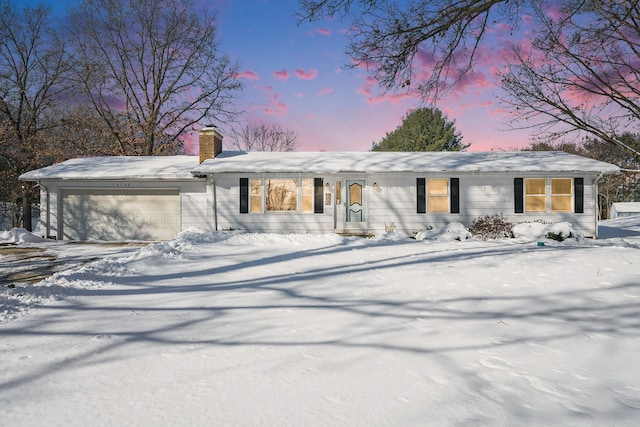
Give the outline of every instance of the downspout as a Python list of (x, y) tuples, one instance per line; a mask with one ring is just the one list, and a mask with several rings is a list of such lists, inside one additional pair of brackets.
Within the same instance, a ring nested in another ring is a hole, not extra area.
[(213, 195), (213, 205), (214, 227), (214, 231), (218, 231), (218, 227), (217, 208), (217, 190), (216, 186), (215, 181), (212, 177), (211, 180)]
[(594, 239), (598, 239), (598, 217), (600, 212), (599, 208), (598, 197), (598, 182), (604, 175), (603, 171), (597, 175), (597, 177), (593, 179), (592, 184), (594, 201), (595, 211), (595, 215), (593, 216), (594, 226)]
[(48, 187), (41, 183), (42, 182), (38, 180), (36, 181), (38, 186), (45, 189), (46, 193), (46, 197), (45, 210), (46, 214), (45, 219), (46, 217), (45, 224), (45, 238), (49, 239), (50, 233), (50, 193)]

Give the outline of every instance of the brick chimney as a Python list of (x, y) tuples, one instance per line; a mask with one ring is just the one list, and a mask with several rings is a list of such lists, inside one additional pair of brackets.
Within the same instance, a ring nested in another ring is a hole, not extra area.
[(215, 126), (206, 126), (199, 131), (199, 149), (200, 163), (204, 162), (205, 160), (212, 159), (222, 152), (222, 143), (223, 137), (222, 135)]

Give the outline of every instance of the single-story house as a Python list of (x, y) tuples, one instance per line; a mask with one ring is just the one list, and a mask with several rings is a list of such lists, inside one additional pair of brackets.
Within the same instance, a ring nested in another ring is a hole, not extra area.
[(631, 216), (640, 215), (640, 202), (617, 202), (613, 203), (609, 213), (609, 216), (611, 219), (621, 217), (626, 217)]
[(561, 152), (222, 152), (222, 134), (212, 127), (200, 130), (200, 156), (77, 158), (23, 174), (21, 180), (38, 182), (41, 190), (41, 234), (50, 238), (81, 240), (164, 240), (193, 225), (218, 230), (241, 230), (255, 232), (271, 232), (380, 234), (391, 229), (411, 236), (424, 229), (457, 221), (469, 227), (475, 218), (497, 214), (514, 223), (531, 221), (570, 222), (575, 230), (591, 237), (597, 237), (597, 188), (600, 175), (619, 173), (616, 165)]

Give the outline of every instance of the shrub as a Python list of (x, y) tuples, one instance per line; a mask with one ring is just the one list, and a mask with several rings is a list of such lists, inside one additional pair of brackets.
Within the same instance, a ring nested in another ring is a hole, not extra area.
[(496, 214), (494, 215), (489, 215), (479, 218), (474, 219), (469, 230), (474, 236), (483, 240), (503, 238), (514, 238), (512, 230), (513, 224), (505, 220), (501, 214)]
[(564, 236), (564, 233), (561, 231), (556, 233), (556, 232), (549, 231), (546, 235), (545, 237), (548, 239), (553, 240), (560, 242), (561, 242), (568, 238), (572, 238), (573, 237), (573, 233), (569, 232), (568, 236)]

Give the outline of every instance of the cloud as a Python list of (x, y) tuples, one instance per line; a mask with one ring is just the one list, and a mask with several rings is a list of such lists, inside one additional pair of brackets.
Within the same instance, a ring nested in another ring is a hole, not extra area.
[(373, 77), (369, 76), (365, 76), (365, 83), (362, 84), (356, 91), (356, 93), (363, 95), (367, 97), (371, 97), (372, 93), (372, 88), (376, 85), (376, 81)]
[(332, 87), (325, 87), (327, 88), (323, 88), (318, 92), (318, 96), (325, 96), (330, 94), (334, 92), (334, 88)]
[(294, 71), (294, 75), (298, 78), (302, 80), (311, 80), (316, 78), (318, 73), (316, 69), (310, 69), (308, 72), (303, 69), (299, 68)]
[(317, 33), (324, 36), (330, 36), (332, 35), (332, 31), (330, 29), (326, 28), (316, 28), (316, 33)]
[(484, 91), (489, 88), (494, 87), (495, 83), (489, 79), (485, 73), (480, 71), (469, 71), (462, 75), (456, 75), (457, 83), (454, 88), (455, 92), (458, 94), (466, 95), (472, 92), (477, 93)]
[(511, 33), (513, 28), (510, 24), (506, 23), (496, 23), (492, 28), (491, 26), (490, 31), (494, 32)]
[(259, 80), (259, 75), (255, 71), (249, 70), (244, 70), (246, 71), (242, 71), (235, 74), (235, 78), (239, 79), (244, 78), (248, 79), (249, 80)]
[(378, 104), (387, 102), (392, 104), (396, 104), (404, 100), (409, 99), (414, 99), (415, 95), (411, 93), (400, 93), (398, 94), (385, 94), (379, 95), (375, 97), (371, 97), (367, 99), (367, 103), (370, 105)]
[(567, 12), (563, 10), (560, 5), (556, 4), (545, 4), (545, 13), (546, 13), (548, 17), (557, 22), (567, 16)]
[(356, 92), (365, 96), (367, 104), (372, 105), (388, 102), (388, 103), (395, 104), (406, 99), (411, 99), (416, 97), (415, 94), (409, 92), (392, 94), (393, 93), (388, 93), (377, 95), (374, 92), (373, 88), (377, 86), (377, 82), (372, 76), (367, 76), (364, 83), (358, 88)]
[(271, 115), (282, 116), (288, 114), (288, 105), (280, 101), (280, 94), (273, 94), (272, 98), (269, 101), (267, 106), (263, 110), (264, 114)]
[(289, 71), (285, 69), (286, 70), (277, 71), (275, 71), (274, 70), (273, 75), (276, 79), (284, 81), (288, 80), (288, 79), (290, 75)]

